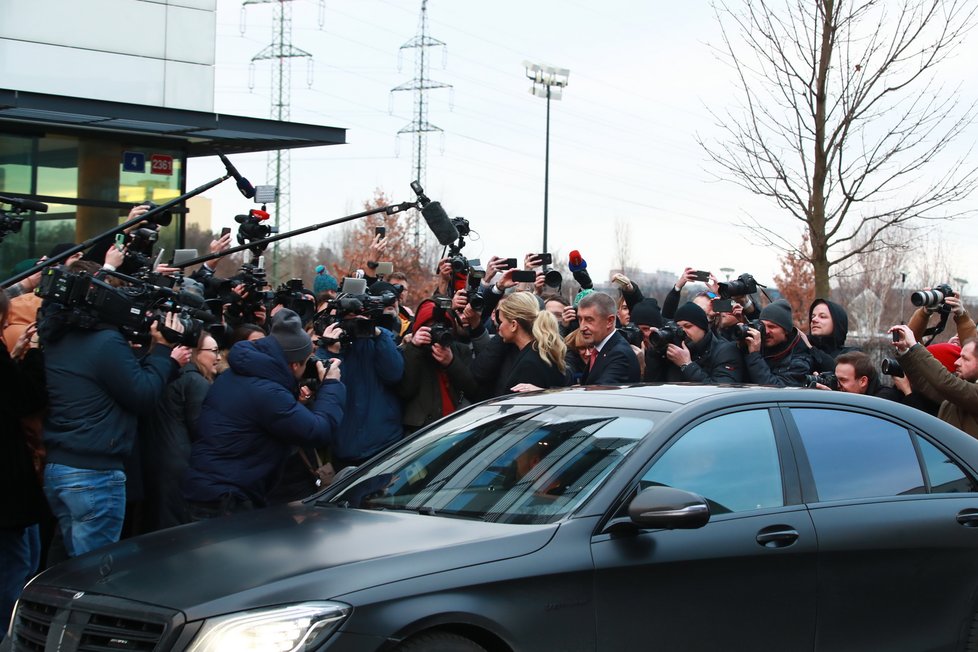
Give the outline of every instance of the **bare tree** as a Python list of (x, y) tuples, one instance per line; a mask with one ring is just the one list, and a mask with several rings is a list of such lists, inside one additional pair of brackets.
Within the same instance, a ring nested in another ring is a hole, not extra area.
[[(725, 135), (715, 142), (698, 139), (718, 168), (720, 177), (770, 199), (802, 223), (812, 248), (805, 258), (813, 266), (817, 296), (828, 296), (833, 268), (853, 257), (893, 245), (892, 227), (912, 227), (924, 220), (949, 219), (972, 213), (957, 206), (973, 191), (978, 181), (978, 168), (967, 162), (967, 153), (953, 159), (951, 145), (974, 120), (974, 104), (962, 107), (956, 90), (945, 91), (935, 72), (974, 27), (978, 3), (968, 0), (744, 0), (737, 9), (722, 0), (713, 5), (724, 36), (720, 56), (731, 64), (741, 96), (739, 107), (714, 115)], [(765, 244), (800, 254), (794, 234), (779, 233), (756, 220), (749, 226)]]
[(627, 276), (633, 272), (633, 265), (631, 251), (631, 233), (630, 222), (626, 219), (621, 217), (617, 217), (614, 224), (615, 242), (615, 255), (617, 267)]

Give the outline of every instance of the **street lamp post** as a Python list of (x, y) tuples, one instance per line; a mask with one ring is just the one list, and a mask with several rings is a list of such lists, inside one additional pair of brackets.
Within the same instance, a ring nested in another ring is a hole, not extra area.
[(531, 79), (533, 83), (529, 92), (539, 97), (543, 97), (547, 99), (546, 124), (545, 166), (544, 195), (543, 234), (543, 252), (547, 252), (549, 171), (550, 99), (560, 100), (562, 95), (562, 88), (568, 84), (569, 70), (565, 68), (556, 68), (551, 66), (534, 64), (527, 61), (523, 61), (527, 78)]

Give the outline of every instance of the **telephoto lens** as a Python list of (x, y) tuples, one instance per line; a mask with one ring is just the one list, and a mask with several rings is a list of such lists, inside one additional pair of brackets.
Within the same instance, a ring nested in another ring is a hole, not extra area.
[(913, 292), (911, 296), (911, 301), (914, 306), (931, 308), (943, 304), (946, 296), (953, 296), (953, 291), (947, 284), (942, 284), (931, 289)]
[(881, 364), (881, 370), (883, 374), (895, 377), (904, 377), (905, 373), (900, 364), (897, 360), (890, 358), (885, 358)]

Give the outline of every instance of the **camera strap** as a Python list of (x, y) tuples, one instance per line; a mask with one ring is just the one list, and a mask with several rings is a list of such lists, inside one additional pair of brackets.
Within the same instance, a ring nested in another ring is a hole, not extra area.
[[(949, 315), (950, 315), (950, 310), (946, 310), (942, 308), (940, 311), (941, 316), (939, 321), (935, 326), (927, 328), (922, 335), (922, 344), (926, 346), (930, 345), (936, 337), (938, 335), (945, 330)], [(924, 338), (928, 338), (926, 342), (923, 341)]]

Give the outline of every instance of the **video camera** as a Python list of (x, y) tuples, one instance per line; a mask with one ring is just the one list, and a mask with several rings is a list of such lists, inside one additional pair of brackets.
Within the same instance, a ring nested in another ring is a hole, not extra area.
[(0, 209), (0, 241), (9, 234), (14, 233), (19, 233), (25, 218), (21, 217), (21, 213), (26, 211), (47, 212), (48, 206), (41, 202), (20, 198), (11, 198), (0, 196), (0, 203), (8, 204), (12, 207), (9, 212)]
[(228, 323), (236, 326), (250, 321), (256, 311), (266, 307), (274, 300), (276, 293), (265, 289), (267, 285), (267, 279), (265, 271), (259, 264), (247, 263), (241, 267), (237, 275), (228, 279), (222, 279), (218, 282), (217, 295), (222, 305), (228, 305), (225, 311)]
[(309, 323), (316, 314), (316, 304), (303, 291), (303, 279), (291, 279), (279, 286), (272, 299), (272, 306), (280, 305), (293, 311), (299, 316), (303, 324)]
[[(146, 346), (151, 341), (150, 327), (154, 322), (169, 343), (197, 347), (205, 321), (214, 321), (210, 313), (199, 308), (203, 303), (198, 296), (180, 292), (119, 273), (102, 270), (95, 276), (85, 273), (75, 274), (62, 267), (50, 267), (43, 271), (37, 294), (50, 303), (59, 307), (48, 318), (58, 320), (66, 326), (74, 326), (85, 329), (94, 329), (104, 325), (114, 326), (131, 342)], [(176, 313), (183, 328), (183, 333), (165, 327), (164, 320), (168, 313)], [(128, 285), (117, 288), (104, 281), (105, 274), (124, 280)]]
[(321, 343), (332, 344), (338, 341), (344, 347), (350, 346), (354, 340), (374, 337), (378, 326), (388, 327), (384, 322), (385, 309), (395, 305), (398, 298), (394, 292), (385, 291), (378, 295), (343, 293), (328, 302), (325, 308), (314, 315), (313, 320), (314, 332), (321, 333), (331, 324), (339, 324), (343, 332), (338, 339), (320, 338)]

